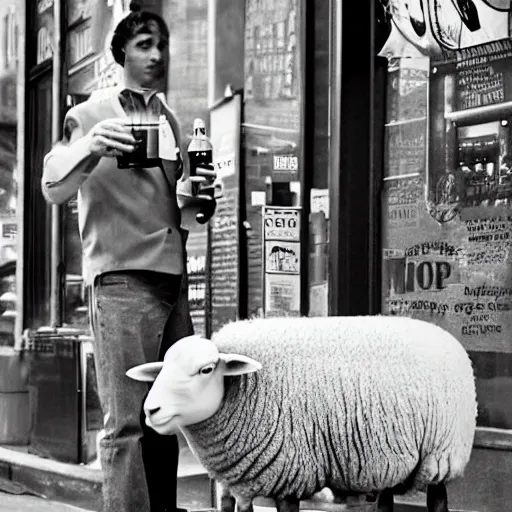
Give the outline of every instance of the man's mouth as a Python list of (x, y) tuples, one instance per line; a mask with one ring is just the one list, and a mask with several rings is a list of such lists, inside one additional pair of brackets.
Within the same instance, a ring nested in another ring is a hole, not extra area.
[(163, 65), (148, 65), (150, 66), (146, 66), (146, 71), (153, 74), (157, 74), (159, 75), (163, 73)]

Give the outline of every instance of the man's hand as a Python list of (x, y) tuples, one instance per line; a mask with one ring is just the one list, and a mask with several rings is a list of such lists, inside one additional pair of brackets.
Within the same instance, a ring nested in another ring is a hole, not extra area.
[(178, 205), (182, 212), (182, 217), (186, 226), (194, 216), (198, 223), (203, 224), (207, 222), (214, 214), (216, 207), (216, 201), (214, 197), (214, 182), (217, 177), (212, 165), (204, 168), (196, 168), (195, 176), (189, 177), (184, 177), (177, 183), (177, 195)]
[(134, 151), (137, 142), (131, 133), (131, 128), (126, 124), (127, 120), (114, 118), (102, 121), (96, 124), (89, 133), (90, 139), (90, 150), (91, 154), (101, 157), (113, 157), (120, 156), (124, 153), (130, 153)]

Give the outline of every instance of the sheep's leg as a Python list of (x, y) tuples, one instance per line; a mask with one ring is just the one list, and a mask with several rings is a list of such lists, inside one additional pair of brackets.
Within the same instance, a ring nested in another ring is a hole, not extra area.
[(221, 490), (220, 503), (220, 508), (221, 512), (235, 512), (236, 501), (230, 492), (226, 487), (222, 486)]
[(427, 489), (427, 508), (428, 512), (449, 512), (448, 508), (447, 499), (447, 494), (446, 487), (444, 483), (440, 483), (438, 484), (430, 484)]
[(392, 489), (386, 489), (380, 493), (378, 498), (377, 511), (380, 512), (393, 512), (394, 508), (394, 495)]
[(253, 506), (252, 499), (238, 498), (236, 499), (237, 507), (237, 512), (253, 512)]
[(282, 500), (276, 500), (276, 504), (277, 512), (299, 512), (300, 504), (300, 500), (294, 497), (289, 497)]

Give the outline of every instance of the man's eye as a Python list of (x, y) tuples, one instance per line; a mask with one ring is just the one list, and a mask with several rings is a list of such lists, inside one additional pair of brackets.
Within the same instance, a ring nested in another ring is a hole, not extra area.
[(215, 364), (212, 363), (202, 368), (200, 371), (201, 374), (206, 375), (212, 373), (215, 367)]

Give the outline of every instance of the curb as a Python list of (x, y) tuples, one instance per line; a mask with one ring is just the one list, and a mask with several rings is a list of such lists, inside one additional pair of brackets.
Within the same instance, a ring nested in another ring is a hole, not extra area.
[[(0, 447), (0, 478), (4, 479), (23, 486), (25, 493), (60, 502), (90, 511), (97, 512), (101, 511), (101, 498), (102, 476), (101, 470), (84, 465), (70, 464), (43, 458), (35, 455), (11, 449)], [(213, 498), (209, 477), (203, 469), (191, 460), (191, 454), (184, 452), (180, 457), (180, 465), (178, 473), (178, 503), (180, 507), (190, 509), (206, 509), (211, 508)]]
[(34, 455), (0, 447), (0, 475), (6, 479), (25, 487), (27, 493), (33, 494), (51, 500), (63, 502), (74, 506), (94, 511), (100, 511), (101, 482), (102, 478), (101, 471), (84, 466), (69, 464), (42, 458)]

